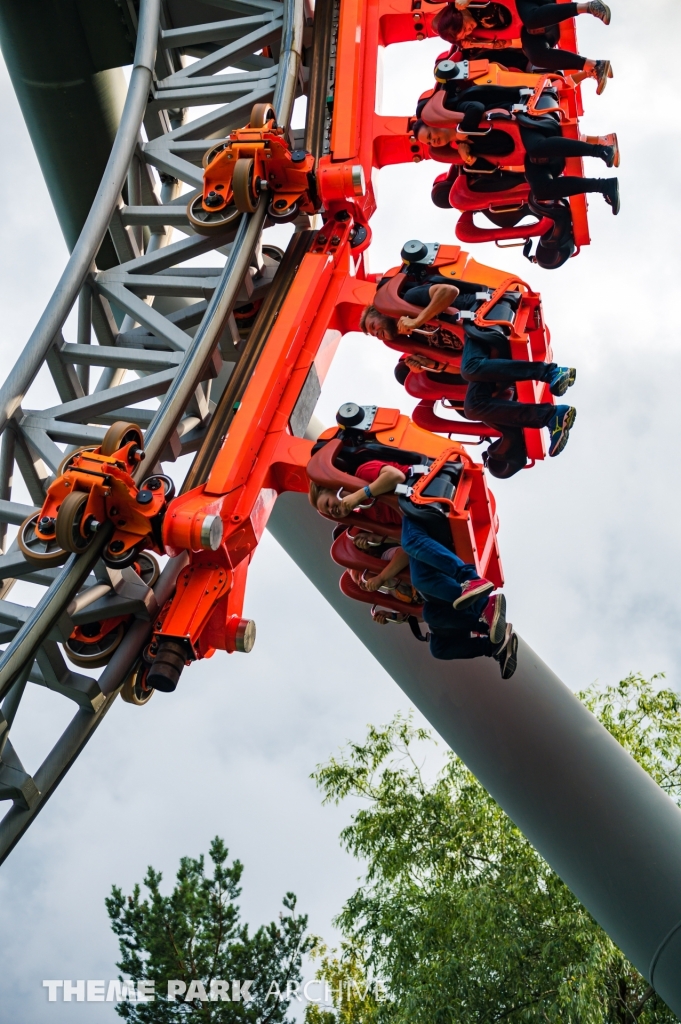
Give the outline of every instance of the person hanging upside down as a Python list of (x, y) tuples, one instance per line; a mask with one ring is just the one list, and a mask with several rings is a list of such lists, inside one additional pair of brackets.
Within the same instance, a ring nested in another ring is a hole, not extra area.
[[(561, 453), (566, 445), (577, 414), (573, 406), (547, 403), (531, 404), (510, 400), (507, 393), (508, 385), (519, 381), (536, 380), (547, 383), (553, 396), (562, 396), (575, 381), (576, 369), (549, 363), (510, 359), (507, 340), (503, 332), (466, 325), (464, 331), (465, 339), (461, 363), (461, 375), (468, 384), (464, 405), (464, 415), (469, 419), (481, 421), (505, 434), (510, 427), (506, 451), (516, 453), (513, 460), (514, 472), (523, 467), (525, 460), (520, 464), (517, 428), (549, 428), (549, 455), (553, 457)], [(407, 335), (439, 316), (449, 307), (474, 309), (482, 303), (474, 293), (462, 295), (459, 289), (448, 280), (435, 275), (422, 284), (415, 284), (404, 292), (403, 299), (410, 304), (423, 307), (423, 312), (416, 317), (402, 316), (398, 321), (380, 312), (373, 306), (365, 307), (360, 318), (360, 329), (365, 333), (385, 341), (394, 341), (401, 335)], [(412, 370), (445, 369), (445, 364), (432, 363), (429, 367), (422, 356), (409, 357), (405, 360)], [(503, 476), (513, 475), (506, 466)]]
[[(381, 495), (393, 494), (397, 485), (406, 481), (410, 467), (372, 459), (355, 470), (355, 475), (370, 482), (363, 488), (340, 498), (333, 491), (311, 483), (309, 493), (311, 503), (320, 511), (341, 520), (360, 507), (364, 515), (380, 515), (382, 522), (402, 521), (402, 545), (393, 557), (392, 564), (377, 577), (365, 582), (364, 589), (377, 590), (376, 578), (381, 578), (384, 585), (388, 573), (394, 574), (409, 565), (412, 584), (424, 598), (424, 618), (431, 629), (430, 648), (434, 657), (447, 660), (490, 656), (499, 661), (503, 678), (510, 678), (514, 671), (517, 657), (517, 639), (505, 619), (506, 601), (502, 594), (490, 595), (495, 588), (494, 583), (479, 576), (473, 565), (464, 562), (453, 552), (429, 536), (422, 524), (379, 503), (366, 507), (369, 502)], [(488, 635), (471, 636), (472, 632)], [(388, 620), (379, 616), (376, 621)]]
[[(520, 130), (525, 152), (524, 176), (536, 200), (543, 202), (580, 194), (601, 193), (616, 216), (620, 209), (619, 185), (616, 177), (603, 179), (563, 175), (567, 157), (593, 157), (603, 160), (608, 167), (617, 167), (621, 161), (616, 134), (598, 137), (596, 142), (568, 139), (554, 133), (554, 128), (526, 127), (521, 124)], [(498, 175), (497, 165), (484, 158), (507, 155), (514, 148), (510, 136), (497, 128), (478, 136), (474, 135), (471, 126), (476, 117), (472, 115), (467, 134), (458, 127), (446, 128), (434, 128), (417, 119), (412, 129), (419, 142), (435, 149), (451, 146), (456, 147), (468, 171), (476, 175)], [(513, 187), (523, 179), (514, 177), (505, 179), (506, 187)], [(479, 108), (473, 102), (468, 108), (479, 112)], [(560, 133), (560, 126), (556, 123), (556, 130)]]

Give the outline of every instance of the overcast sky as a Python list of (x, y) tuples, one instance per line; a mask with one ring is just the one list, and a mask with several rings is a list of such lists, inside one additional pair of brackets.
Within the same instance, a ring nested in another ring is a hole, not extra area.
[[(144, 710), (117, 703), (30, 831), (0, 870), (0, 927), (3, 969), (0, 975), (0, 1023), (44, 1024), (65, 1020), (114, 1021), (112, 1005), (46, 1004), (43, 978), (115, 978), (116, 944), (109, 930), (103, 902), (113, 882), (129, 891), (151, 863), (171, 879), (181, 855), (197, 856), (217, 833), (245, 864), (243, 914), (255, 926), (276, 916), (284, 891), (295, 890), (315, 932), (333, 939), (330, 921), (352, 889), (359, 867), (338, 846), (337, 837), (351, 810), (323, 808), (308, 774), (348, 739), (361, 740), (368, 722), (383, 723), (409, 702), (267, 534), (251, 567), (245, 612), (258, 623), (258, 642), (250, 657), (218, 655), (187, 670), (175, 695), (158, 694)], [(586, 56), (612, 58), (615, 76), (602, 97), (586, 82), (584, 130), (592, 134), (617, 130), (622, 152), (622, 212), (616, 220), (598, 195), (589, 204), (593, 244), (556, 273), (533, 268), (517, 251), (478, 246), (476, 259), (520, 273), (542, 293), (557, 362), (578, 367), (577, 386), (569, 393), (579, 412), (566, 452), (493, 487), (498, 502), (509, 616), (526, 639), (571, 688), (616, 681), (629, 671), (665, 672), (669, 684), (679, 689), (679, 394), (681, 378), (679, 295), (679, 113), (672, 73), (681, 31), (681, 9), (671, 0), (615, 0), (610, 29), (588, 17), (579, 18), (580, 48)], [(3, 118), (0, 285), (4, 325), (0, 341), (3, 368), (10, 366), (33, 327), (65, 263), (66, 250), (8, 77), (0, 79)], [(379, 175), (371, 270), (395, 266), (404, 239), (454, 242), (454, 216), (430, 205), (429, 186), (439, 167), (425, 163), (387, 169)], [(361, 335), (344, 338), (317, 411), (327, 424), (343, 401), (413, 407), (392, 376), (395, 354)], [(436, 41), (395, 46), (385, 54), (384, 113), (410, 114), (419, 93), (429, 86)], [(73, 710), (61, 697), (33, 687), (13, 736), (29, 770), (34, 769)], [(599, 162), (586, 173), (610, 175)]]

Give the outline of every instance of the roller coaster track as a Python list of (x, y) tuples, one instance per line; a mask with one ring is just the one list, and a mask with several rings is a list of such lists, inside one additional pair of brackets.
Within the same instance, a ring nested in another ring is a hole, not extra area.
[[(484, 657), (456, 665), (436, 660), (404, 630), (377, 630), (365, 606), (340, 594), (338, 569), (328, 556), (330, 528), (305, 500), (311, 444), (303, 437), (340, 334), (357, 328), (358, 312), (376, 293), (361, 261), (375, 204), (370, 172), (389, 163), (417, 161), (428, 154), (411, 134), (409, 119), (376, 114), (376, 57), (379, 46), (434, 34), (421, 0), (316, 0), (313, 49), (307, 48), (313, 16), (303, 0), (211, 0), (211, 8), (228, 12), (226, 19), (176, 27), (166, 21), (166, 0), (139, 0), (135, 53), (125, 107), (101, 186), (58, 286), (0, 393), (0, 644), (8, 645), (0, 656), (0, 801), (12, 801), (0, 825), (0, 862), (7, 856), (61, 781), (131, 675), (152, 635), (188, 636), (190, 631), (166, 629), (171, 609), (192, 613), (193, 600), (174, 600), (180, 579), (202, 609), (193, 656), (231, 649), (225, 624), (240, 617), (248, 563), (266, 523), (303, 571), (673, 1009), (681, 1013), (681, 812), (522, 641), (513, 685), (500, 687), (497, 669)], [(64, 459), (79, 447), (99, 446), (112, 424), (132, 420), (144, 430), (145, 464), (134, 471), (136, 483), (186, 454), (195, 456), (168, 514), (193, 525), (197, 516), (219, 515), (225, 532), (218, 552), (202, 541), (164, 543), (169, 558), (156, 580), (130, 568), (108, 569), (101, 557), (114, 523), (100, 524), (88, 549), (59, 565), (37, 566), (7, 534), (39, 511)], [(202, 158), (233, 131), (247, 124), (254, 103), (272, 103), (280, 126), (288, 132), (294, 98), (308, 93), (306, 134), (289, 133), (290, 142), (314, 155), (326, 222), (319, 232), (302, 216), (285, 253), (262, 244), (269, 213), (264, 201), (214, 235), (195, 234), (185, 209), (203, 190)], [(76, 704), (74, 716), (33, 776), (27, 772), (9, 737), (29, 684), (43, 686)], [(129, 625), (98, 678), (71, 669), (61, 650), (76, 628), (123, 618)], [(11, 485), (16, 466), (33, 504), (14, 502)], [(246, 331), (239, 331), (235, 315), (255, 303), (257, 315)], [(67, 320), (77, 305), (77, 341), (66, 343)], [(215, 251), (227, 259), (223, 269), (195, 262)], [(211, 606), (221, 611), (221, 631), (211, 624)], [(191, 121), (185, 113), (193, 107), (209, 108)], [(13, 587), (27, 604), (8, 600)], [(487, 531), (485, 552), (497, 542)]]
[[(146, 467), (198, 451), (193, 477), (221, 440), (210, 417), (223, 394), (233, 407), (253, 366), (252, 339), (244, 352), (231, 309), (266, 295), (277, 269), (277, 295), (288, 269), (261, 252), (265, 204), (223, 233), (206, 238), (191, 231), (185, 210), (192, 193), (180, 195), (180, 183), (202, 188), (201, 157), (212, 144), (246, 122), (254, 102), (272, 102), (282, 125), (288, 126), (301, 77), (304, 0), (238, 0), (239, 17), (164, 31), (159, 0), (141, 0), (135, 55), (124, 111), (104, 178), (84, 228), (53, 295), (22, 354), (0, 391), (0, 527), (3, 537), (42, 504), (46, 488), (67, 452), (79, 446), (98, 445), (112, 422), (132, 419), (145, 429)], [(0, 558), (0, 641), (10, 643), (0, 658), (0, 799), (13, 801), (0, 826), (0, 860), (8, 854), (59, 783), (105, 715), (148, 638), (155, 614), (168, 598), (187, 556), (170, 559), (151, 589), (131, 569), (108, 570), (98, 558), (108, 534), (104, 528), (87, 554), (70, 556), (64, 567), (40, 569), (26, 560), (15, 541)], [(77, 705), (75, 715), (33, 777), (26, 772), (9, 734), (29, 682), (47, 687)], [(70, 669), (59, 647), (78, 624), (132, 613), (134, 622), (99, 679)], [(59, 398), (35, 409), (33, 395), (47, 389), (30, 390), (41, 368), (46, 365)], [(7, 597), (17, 580), (45, 589), (34, 607), (11, 602)], [(98, 272), (95, 258), (107, 230), (113, 240), (120, 265)], [(22, 475), (36, 509), (10, 500), (14, 464)], [(207, 41), (217, 46), (208, 56), (183, 68), (179, 50)], [(182, 265), (215, 250), (227, 255), (224, 269)], [(77, 344), (66, 344), (61, 328), (77, 302)], [(219, 104), (215, 110), (183, 123), (177, 120), (179, 110)], [(104, 368), (92, 389), (90, 368)], [(159, 296), (170, 297), (165, 316), (159, 309)], [(172, 226), (186, 236), (169, 244)], [(277, 60), (259, 54), (266, 47), (279, 54)], [(220, 74), (225, 67), (244, 69), (240, 73)], [(111, 307), (126, 314), (118, 324)], [(151, 168), (160, 172), (160, 190)], [(161, 399), (154, 410), (147, 400)], [(123, 383), (128, 370), (135, 379)]]

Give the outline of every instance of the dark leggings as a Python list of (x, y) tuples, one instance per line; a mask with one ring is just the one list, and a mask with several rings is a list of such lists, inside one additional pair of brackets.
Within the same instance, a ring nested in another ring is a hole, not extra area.
[[(521, 31), (521, 40), (523, 53), (535, 67), (552, 71), (562, 71), (583, 70), (586, 62), (586, 58), (566, 50), (554, 48), (546, 34), (532, 35), (524, 27)], [(574, 4), (560, 4), (551, 6), (570, 7)]]
[(515, 0), (518, 14), (525, 27), (529, 29), (536, 29), (556, 25), (564, 21), (578, 16), (578, 5), (574, 3), (543, 3), (539, 0)]
[(517, 0), (517, 10), (524, 27), (520, 34), (523, 51), (534, 66), (550, 70), (584, 70), (585, 58), (568, 51), (553, 49), (559, 37), (556, 32), (533, 35), (527, 30), (551, 27), (578, 15), (577, 3), (542, 3), (537, 0)]
[(605, 147), (556, 136), (547, 138), (541, 131), (522, 128), (521, 132), (523, 143), (526, 149), (525, 174), (535, 198), (540, 201), (554, 200), (580, 194), (598, 192), (603, 193), (606, 179), (562, 176), (566, 157), (592, 156), (602, 158), (605, 154)]

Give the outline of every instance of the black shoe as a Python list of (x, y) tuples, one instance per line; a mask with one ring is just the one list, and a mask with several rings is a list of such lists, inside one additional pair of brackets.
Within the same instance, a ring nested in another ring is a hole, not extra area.
[(517, 666), (518, 636), (513, 630), (512, 626), (509, 622), (506, 626), (506, 634), (504, 639), (499, 647), (492, 657), (499, 662), (502, 679), (510, 679), (516, 670)]
[(613, 215), (617, 216), (620, 211), (620, 197), (618, 180), (616, 177), (604, 180), (603, 194), (605, 201), (611, 206)]

